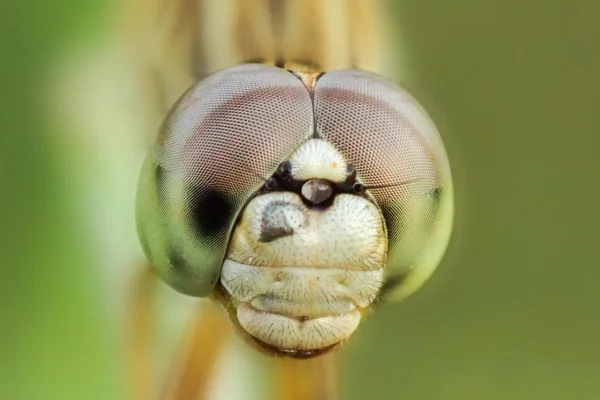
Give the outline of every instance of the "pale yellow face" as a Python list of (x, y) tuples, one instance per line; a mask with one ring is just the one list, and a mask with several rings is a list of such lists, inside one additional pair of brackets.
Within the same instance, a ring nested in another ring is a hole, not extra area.
[[(362, 313), (375, 299), (382, 285), (387, 246), (386, 230), (383, 218), (377, 206), (363, 194), (347, 193), (331, 193), (324, 206), (310, 203), (310, 191), (304, 190), (309, 183), (299, 184), (299, 190), (293, 191), (280, 182), (277, 189), (257, 195), (246, 205), (233, 232), (221, 274), (220, 282), (231, 298), (239, 325), (255, 339), (278, 351), (308, 353), (332, 347), (348, 338), (358, 326)], [(328, 141), (311, 139), (299, 147), (289, 158), (292, 182), (304, 182), (319, 179), (323, 186), (322, 191), (329, 195), (328, 185), (342, 184), (348, 178), (348, 168), (342, 156)]]

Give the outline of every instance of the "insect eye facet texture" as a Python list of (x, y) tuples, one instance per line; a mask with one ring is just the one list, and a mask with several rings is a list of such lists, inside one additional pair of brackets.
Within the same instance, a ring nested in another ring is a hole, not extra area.
[(449, 162), (440, 136), (435, 126), (421, 107), (407, 92), (378, 75), (361, 70), (344, 70), (326, 73), (317, 83), (314, 97), (316, 126), (320, 136), (335, 144), (347, 161), (355, 167), (358, 174), (384, 214), (388, 232), (389, 244), (386, 271), (386, 286), (382, 294), (389, 298), (402, 298), (414, 292), (431, 274), (441, 259), (450, 236), (453, 215), (453, 196)]
[(191, 295), (208, 296), (218, 280), (233, 222), (240, 209), (249, 198), (263, 183), (261, 176), (269, 176), (284, 158), (310, 136), (313, 124), (311, 99), (302, 82), (285, 70), (258, 64), (248, 64), (224, 70), (212, 75), (188, 90), (171, 110), (144, 165), (138, 192), (138, 230), (146, 253), (163, 279), (177, 290)]
[(264, 65), (248, 64), (221, 71), (195, 85), (174, 105), (142, 169), (138, 195), (138, 229), (145, 252), (163, 279), (178, 291), (197, 296), (213, 295), (224, 305), (239, 332), (251, 342), (268, 351), (295, 357), (311, 357), (329, 350), (348, 339), (376, 300), (404, 298), (419, 287), (434, 271), (449, 240), (452, 218), (452, 191), (450, 170), (443, 144), (433, 123), (410, 95), (378, 75), (358, 70), (342, 70), (325, 73), (308, 86), (296, 75), (285, 70)]

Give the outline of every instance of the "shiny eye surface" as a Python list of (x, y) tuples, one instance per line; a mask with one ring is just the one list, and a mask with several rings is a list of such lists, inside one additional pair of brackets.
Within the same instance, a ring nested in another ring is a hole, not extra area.
[(228, 69), (214, 74), (188, 90), (172, 108), (144, 165), (137, 198), (138, 229), (144, 249), (163, 279), (179, 291), (196, 296), (206, 296), (211, 293), (219, 277), (232, 225), (240, 208), (263, 183), (261, 176), (269, 176), (289, 154), (311, 135), (313, 123), (311, 98), (301, 81), (287, 71), (265, 65), (249, 64)]
[(322, 354), (348, 339), (357, 327), (365, 310), (378, 300), (399, 299), (412, 293), (431, 275), (442, 256), (450, 236), (453, 209), (450, 168), (443, 144), (432, 121), (410, 95), (384, 78), (368, 72), (353, 70), (332, 71), (311, 79), (271, 66), (247, 64), (218, 72), (191, 88), (171, 110), (143, 167), (138, 194), (138, 231), (145, 251), (162, 278), (176, 290), (195, 296), (213, 296), (225, 306), (238, 331), (266, 351), (302, 358)]
[(332, 142), (355, 168), (364, 185), (376, 200), (385, 217), (388, 233), (388, 257), (386, 269), (386, 285), (382, 294), (394, 298), (405, 297), (414, 291), (431, 275), (443, 253), (450, 234), (452, 219), (452, 184), (449, 164), (442, 141), (435, 126), (421, 107), (407, 92), (380, 76), (369, 72), (356, 70), (343, 70), (326, 73), (316, 84), (314, 97), (316, 126), (320, 136)]

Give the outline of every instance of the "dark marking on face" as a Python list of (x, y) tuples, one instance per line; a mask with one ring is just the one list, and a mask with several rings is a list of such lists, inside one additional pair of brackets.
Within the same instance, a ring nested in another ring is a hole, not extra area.
[(193, 194), (191, 208), (193, 223), (198, 235), (208, 237), (215, 237), (224, 232), (229, 226), (234, 216), (234, 206), (227, 196), (222, 192), (215, 190), (210, 190), (197, 194)]
[(291, 228), (273, 227), (261, 227), (261, 233), (258, 241), (264, 243), (268, 243), (280, 238), (293, 235), (295, 231)]
[[(303, 210), (298, 205), (289, 203), (284, 201), (273, 201), (267, 205), (263, 211), (261, 222), (261, 234), (258, 242), (268, 243), (280, 238), (293, 235), (295, 233), (294, 228), (303, 224), (305, 215)], [(299, 218), (296, 220), (292, 219)]]

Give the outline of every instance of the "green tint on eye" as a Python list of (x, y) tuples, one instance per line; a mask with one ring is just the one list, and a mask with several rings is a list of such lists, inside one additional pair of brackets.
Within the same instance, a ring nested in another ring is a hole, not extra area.
[(402, 299), (417, 290), (434, 271), (444, 252), (450, 236), (452, 221), (452, 181), (449, 162), (442, 140), (435, 125), (421, 105), (407, 91), (385, 78), (371, 72), (356, 70), (337, 70), (325, 74), (317, 81), (314, 97), (317, 130), (323, 138), (335, 144), (348, 162), (355, 167), (361, 182), (380, 208), (385, 220), (388, 238), (388, 251), (385, 269), (384, 284), (379, 301), (386, 299)]
[[(163, 186), (175, 184), (169, 181), (169, 174), (154, 162), (152, 156), (148, 156), (144, 164), (140, 178), (138, 189), (137, 204), (137, 216), (138, 232), (143, 249), (147, 257), (152, 263), (161, 277), (170, 285), (182, 293), (198, 296), (206, 296), (210, 294), (218, 278), (222, 261), (220, 256), (215, 257), (210, 248), (201, 243), (190, 224), (189, 217), (182, 213), (170, 212), (165, 207), (161, 207), (161, 203), (164, 199), (160, 192), (170, 189)], [(185, 210), (185, 199), (181, 196), (180, 207), (171, 209)], [(195, 268), (194, 265), (202, 265), (202, 268)]]
[(301, 81), (287, 71), (266, 65), (246, 64), (219, 71), (190, 88), (173, 107), (162, 126), (159, 135), (144, 164), (140, 177), (137, 200), (137, 223), (140, 240), (145, 253), (162, 279), (176, 290), (189, 295), (204, 297), (210, 295), (218, 281), (235, 219), (248, 200), (264, 183), (262, 177), (271, 175), (280, 163), (312, 135), (313, 121), (310, 95)]
[(385, 283), (380, 296), (380, 300), (389, 301), (398, 301), (407, 297), (419, 289), (434, 272), (442, 258), (450, 238), (452, 229), (454, 208), (452, 184), (448, 183), (442, 187), (433, 190), (414, 199), (403, 202), (398, 206), (384, 212), (387, 224), (400, 225), (398, 234), (390, 237), (390, 247), (385, 276)]

